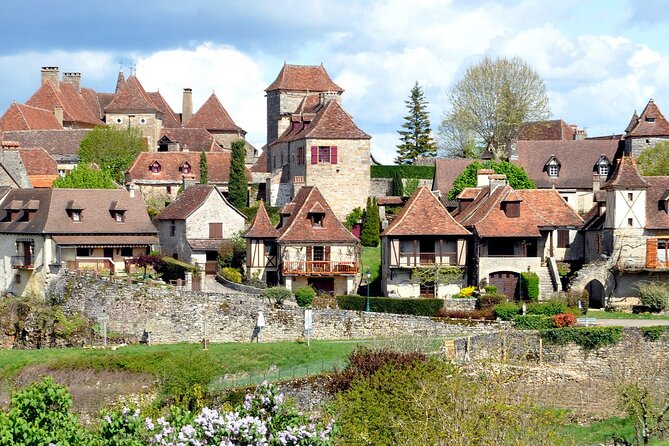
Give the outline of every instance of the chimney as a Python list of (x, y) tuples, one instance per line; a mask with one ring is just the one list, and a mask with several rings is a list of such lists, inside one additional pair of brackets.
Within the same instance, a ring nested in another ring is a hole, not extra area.
[(76, 72), (72, 72), (70, 73), (63, 73), (63, 82), (68, 82), (66, 83), (72, 84), (79, 93), (81, 92), (81, 84), (80, 86), (81, 78), (81, 73)]
[(507, 185), (507, 176), (504, 174), (492, 174), (494, 175), (489, 175), (489, 180), (490, 192), (494, 191), (496, 188), (502, 186), (502, 187)]
[(191, 118), (193, 110), (192, 101), (192, 88), (183, 88), (182, 112), (182, 125), (186, 125)]
[(194, 175), (182, 175), (182, 188), (185, 192), (188, 188), (197, 184), (197, 183), (196, 179)]
[(494, 170), (490, 169), (481, 169), (477, 171), (477, 187), (482, 187), (490, 185), (489, 176), (495, 174)]
[(3, 150), (6, 149), (14, 149), (20, 147), (20, 143), (17, 141), (3, 140), (1, 145)]
[(63, 128), (63, 123), (64, 115), (63, 108), (60, 106), (55, 106), (54, 108), (54, 112), (53, 112), (61, 128), (62, 126)]
[(319, 95), (319, 101), (322, 105), (323, 104), (331, 100), (339, 98), (338, 97), (338, 93), (336, 92), (332, 92), (328, 91), (326, 92), (321, 92)]
[(59, 88), (59, 69), (56, 65), (56, 67), (41, 67), (41, 84), (44, 84), (47, 80), (51, 82), (56, 88)]
[(132, 184), (128, 184), (127, 187), (129, 194), (130, 198), (133, 199), (135, 198), (135, 186)]

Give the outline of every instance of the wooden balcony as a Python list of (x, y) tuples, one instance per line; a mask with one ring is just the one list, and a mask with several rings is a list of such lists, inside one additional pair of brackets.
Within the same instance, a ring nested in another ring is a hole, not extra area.
[(284, 275), (329, 276), (336, 276), (353, 275), (357, 274), (359, 270), (359, 264), (355, 261), (290, 261), (282, 263), (282, 272)]
[(99, 271), (108, 270), (112, 274), (116, 273), (115, 269), (115, 265), (110, 258), (100, 257), (79, 257), (72, 261), (67, 261), (67, 266), (68, 270), (84, 270)]
[(24, 256), (11, 256), (11, 264), (12, 268), (17, 269), (34, 269), (33, 260), (32, 256), (28, 255), (28, 256), (22, 255)]
[(457, 266), (457, 253), (453, 252), (436, 253), (420, 252), (415, 253), (413, 252), (402, 252), (399, 257), (399, 264), (391, 264), (390, 267), (419, 267), (424, 266), (424, 267), (436, 265), (449, 266)]

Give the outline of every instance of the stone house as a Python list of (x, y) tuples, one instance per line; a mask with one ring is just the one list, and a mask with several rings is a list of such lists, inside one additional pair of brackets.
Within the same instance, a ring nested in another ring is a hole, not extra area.
[(349, 294), (354, 291), (355, 280), (359, 272), (359, 255), (360, 249), (358, 239), (342, 225), (324, 197), (316, 186), (306, 186), (301, 188), (293, 200), (281, 209), (281, 222), (276, 231), (271, 231), (272, 226), (263, 207), (256, 216), (252, 225), (244, 235), (247, 242), (247, 276), (261, 278), (270, 283), (278, 282), (293, 291), (300, 287), (310, 285), (318, 291), (338, 295)]
[[(418, 187), (402, 210), (381, 234), (382, 268), (382, 287), (384, 295), (395, 297), (436, 297), (443, 298), (457, 293), (466, 283), (467, 243), (472, 234), (454, 219), (434, 194), (426, 187)], [(459, 283), (444, 283), (439, 281), (439, 274), (432, 274), (437, 280), (421, 281), (416, 279), (416, 270), (429, 268), (433, 270), (445, 267), (456, 267), (461, 269), (462, 277)]]
[(577, 232), (583, 223), (582, 219), (564, 200), (556, 190), (548, 189), (515, 190), (508, 185), (505, 175), (497, 175), (491, 170), (480, 170), (478, 174), (478, 187), (463, 190), (458, 197), (458, 207), (454, 214), (454, 219), (473, 234), (467, 250), (471, 255), (467, 276), (470, 284), (480, 285), (483, 281), (496, 286), (500, 292), (512, 296), (518, 296), (520, 272), (533, 271), (539, 276), (541, 293), (544, 297), (561, 288), (556, 262), (571, 262), (578, 264), (582, 259), (582, 242)]
[(625, 153), (637, 158), (643, 150), (654, 146), (659, 142), (669, 140), (669, 123), (666, 119), (653, 99), (650, 99), (640, 116), (635, 111), (626, 129), (623, 137), (625, 144)]
[(220, 249), (223, 243), (230, 240), (245, 229), (245, 216), (230, 204), (219, 189), (212, 185), (194, 185), (189, 187), (182, 193), (160, 213), (156, 217), (161, 253), (188, 263), (199, 265), (204, 267), (206, 274), (215, 274), (218, 268), (217, 263)]
[(0, 224), (0, 284), (2, 291), (19, 295), (32, 294), (43, 297), (46, 282), (51, 274), (56, 273), (62, 268), (73, 269), (102, 269), (117, 273), (125, 270), (126, 259), (151, 251), (157, 243), (156, 230), (148, 217), (145, 204), (141, 197), (125, 190), (46, 189), (12, 189), (5, 193), (0, 202), (1, 219)]

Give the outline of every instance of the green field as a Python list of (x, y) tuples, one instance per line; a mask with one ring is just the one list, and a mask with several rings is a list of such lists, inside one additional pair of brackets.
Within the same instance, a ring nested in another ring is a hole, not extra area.
[(664, 320), (669, 320), (669, 315), (650, 314), (646, 313), (642, 314), (637, 314), (622, 312), (612, 312), (601, 310), (588, 310), (587, 317), (594, 317), (598, 319), (631, 319)]
[[(575, 444), (581, 446), (591, 446), (603, 444), (610, 444), (613, 436), (625, 439), (633, 444), (634, 430), (633, 424), (627, 419), (615, 417), (612, 417), (599, 422), (583, 426), (577, 425), (567, 425), (561, 430), (565, 436), (574, 440)], [(650, 446), (669, 446), (669, 441), (663, 440), (651, 440)]]

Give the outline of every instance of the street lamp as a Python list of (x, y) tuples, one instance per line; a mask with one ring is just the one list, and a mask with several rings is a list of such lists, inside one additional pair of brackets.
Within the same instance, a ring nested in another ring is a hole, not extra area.
[(367, 279), (367, 293), (366, 308), (366, 312), (370, 313), (370, 285), (371, 273), (369, 269), (368, 269), (365, 274)]

